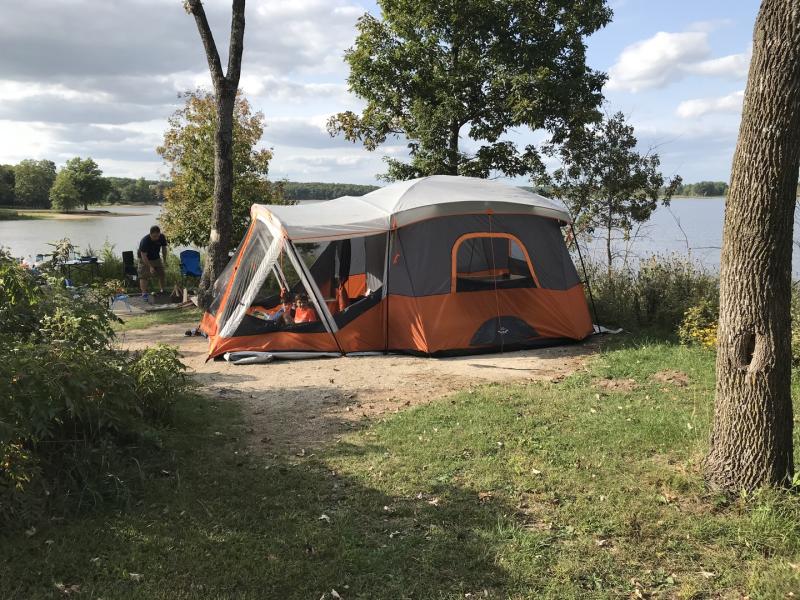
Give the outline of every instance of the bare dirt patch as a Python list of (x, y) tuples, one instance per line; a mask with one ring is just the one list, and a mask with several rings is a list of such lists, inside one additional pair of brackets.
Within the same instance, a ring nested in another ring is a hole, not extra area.
[(653, 375), (653, 379), (662, 383), (668, 383), (680, 387), (686, 387), (689, 383), (689, 378), (687, 374), (683, 372), (674, 370), (666, 370), (658, 372)]
[(637, 387), (637, 382), (633, 379), (615, 379), (611, 378), (609, 379), (601, 379), (597, 380), (593, 383), (594, 387), (608, 391), (625, 392), (629, 392), (634, 391)]
[(202, 393), (220, 399), (234, 400), (242, 406), (247, 422), (248, 446), (275, 454), (295, 453), (322, 445), (385, 414), (395, 412), (455, 392), (489, 382), (538, 381), (557, 381), (582, 367), (587, 357), (598, 351), (599, 342), (591, 341), (580, 344), (510, 353), (440, 359), (432, 359), (398, 355), (317, 359), (298, 361), (278, 361), (264, 365), (231, 365), (223, 361), (206, 361), (207, 342), (204, 338), (184, 336), (185, 324), (159, 326), (120, 334), (119, 339), (125, 348), (140, 349), (160, 342), (178, 346)]

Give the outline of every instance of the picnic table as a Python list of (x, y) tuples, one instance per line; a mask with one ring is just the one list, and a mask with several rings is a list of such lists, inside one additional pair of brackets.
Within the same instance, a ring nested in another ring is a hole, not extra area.
[(65, 278), (72, 280), (72, 272), (81, 272), (88, 273), (90, 280), (94, 280), (97, 275), (99, 267), (102, 263), (102, 262), (95, 258), (88, 259), (86, 258), (82, 258), (65, 261), (60, 263), (60, 269)]

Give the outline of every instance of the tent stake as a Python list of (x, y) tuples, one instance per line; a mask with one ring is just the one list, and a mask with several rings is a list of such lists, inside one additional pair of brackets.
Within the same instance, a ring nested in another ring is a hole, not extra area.
[(574, 227), (574, 223), (570, 222), (570, 227), (581, 265), (584, 275), (584, 282), (587, 288), (594, 317), (595, 322), (593, 325), (593, 332), (595, 329), (595, 324), (597, 328), (596, 333), (601, 333), (599, 319), (589, 279), (584, 260), (582, 256), (578, 239)]

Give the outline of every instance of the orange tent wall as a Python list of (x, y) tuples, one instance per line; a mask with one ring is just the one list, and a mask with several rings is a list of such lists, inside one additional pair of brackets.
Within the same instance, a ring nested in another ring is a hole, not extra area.
[(423, 297), (389, 296), (337, 332), (335, 341), (329, 333), (294, 333), (287, 331), (222, 339), (215, 336), (216, 325), (212, 316), (205, 314), (202, 327), (210, 336), (209, 355), (213, 357), (229, 351), (243, 350), (260, 351), (304, 351), (337, 352), (340, 348), (343, 353), (387, 350), (416, 352), (430, 354), (450, 350), (487, 349), (470, 345), (474, 334), (482, 324), (498, 315), (518, 317), (534, 328), (541, 337), (531, 341), (552, 338), (581, 340), (592, 332), (592, 323), (581, 284), (564, 291), (529, 288), (447, 294)]

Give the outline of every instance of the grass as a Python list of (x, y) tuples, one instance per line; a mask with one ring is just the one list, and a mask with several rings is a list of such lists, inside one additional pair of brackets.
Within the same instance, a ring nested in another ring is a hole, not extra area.
[(119, 316), (123, 322), (115, 324), (114, 329), (117, 333), (148, 328), (159, 325), (174, 324), (185, 323), (195, 325), (199, 322), (202, 316), (202, 311), (193, 307), (194, 308), (167, 310), (157, 311), (144, 314), (127, 317), (124, 313)]
[(17, 210), (7, 209), (0, 208), (0, 221), (23, 220), (34, 220), (42, 218), (46, 218), (45, 217), (25, 212), (21, 212)]
[[(705, 492), (698, 464), (706, 448), (713, 393), (713, 355), (707, 351), (640, 342), (609, 349), (584, 372), (554, 384), (492, 385), (457, 394), (386, 418), (304, 458), (249, 455), (242, 440), (247, 425), (232, 402), (199, 399), (183, 408), (179, 426), (165, 437), (164, 451), (137, 464), (142, 496), (127, 506), (44, 525), (31, 535), (11, 532), (0, 538), (0, 598), (52, 598), (79, 589), (80, 597), (125, 598), (332, 598), (333, 589), (344, 599), (451, 598), (781, 598), (800, 589), (800, 501), (791, 493), (763, 492), (730, 501)], [(653, 376), (667, 368), (689, 375), (686, 387), (659, 381)], [(597, 384), (608, 378), (626, 381), (623, 388), (611, 389)]]

